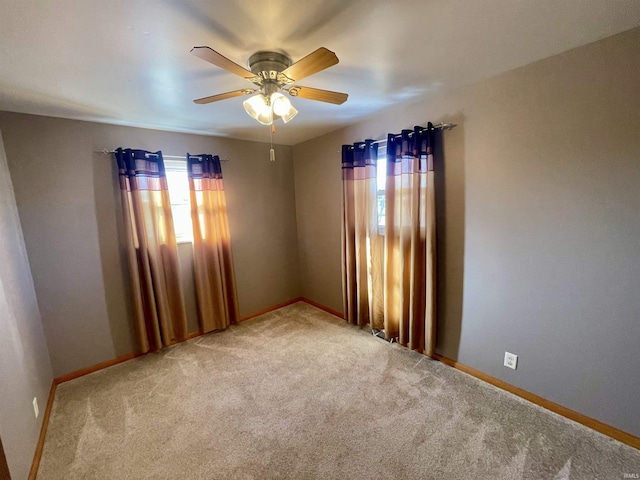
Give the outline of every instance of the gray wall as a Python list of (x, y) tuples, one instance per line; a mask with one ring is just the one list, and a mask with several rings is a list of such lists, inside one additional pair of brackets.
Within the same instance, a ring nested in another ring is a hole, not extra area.
[[(291, 147), (276, 146), (277, 162), (269, 162), (267, 144), (203, 136), (166, 132), (2, 112), (0, 122), (30, 262), (55, 377), (137, 350), (128, 292), (128, 276), (122, 238), (120, 202), (113, 156), (94, 152), (120, 146), (162, 151), (169, 156), (187, 153), (213, 153), (230, 160), (223, 165), (241, 316), (298, 297), (298, 264)], [(187, 278), (192, 277), (189, 245), (180, 245), (180, 257)], [(192, 285), (186, 285), (190, 329), (196, 330)]]
[[(52, 371), (22, 233), (1, 135), (0, 136), (0, 435), (11, 475), (15, 479), (27, 478), (37, 442), (52, 380)], [(35, 418), (32, 402), (35, 396), (38, 401), (41, 416)]]
[[(368, 138), (384, 138), (387, 132), (438, 121), (456, 122), (459, 126), (442, 136), (443, 149), (436, 167), (438, 195), (438, 353), (640, 437), (640, 295), (640, 71), (640, 28), (499, 75), (481, 83), (406, 106), (395, 107), (371, 120), (294, 147), (295, 182), (302, 295), (341, 311), (340, 234), (340, 145)], [(517, 371), (502, 366), (505, 349), (520, 356)]]

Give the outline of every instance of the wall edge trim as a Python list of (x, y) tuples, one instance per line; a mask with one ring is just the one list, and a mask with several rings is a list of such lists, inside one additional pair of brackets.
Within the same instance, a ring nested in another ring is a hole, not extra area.
[[(543, 408), (612, 438), (632, 447), (640, 450), (640, 438), (609, 425), (551, 401), (504, 381), (456, 361), (438, 354), (435, 352), (431, 358), (503, 390), (513, 394)], [(343, 315), (332, 309), (302, 296), (302, 301), (321, 309), (338, 317), (344, 319)]]
[(516, 386), (456, 361), (434, 353), (432, 358), (453, 368), (515, 395), (543, 408), (612, 438), (630, 446), (640, 450), (640, 438), (597, 420), (563, 406)]
[(286, 301), (260, 310), (243, 316), (238, 320), (239, 323), (248, 320), (257, 316), (265, 314), (284, 307), (304, 300), (302, 297), (296, 297)]
[[(35, 450), (31, 468), (28, 476), (28, 480), (34, 480), (36, 479), (48, 426), (56, 389), (58, 385), (89, 374), (133, 359), (146, 354), (139, 352), (132, 352), (103, 362), (71, 372), (53, 379), (46, 407), (37, 444)], [(245, 321), (260, 315), (267, 313), (303, 300), (301, 296), (286, 301), (244, 316), (240, 318), (239, 322)], [(197, 331), (188, 334), (184, 341), (190, 340), (203, 335), (203, 331)], [(182, 342), (173, 342), (170, 346), (177, 344)]]
[(43, 417), (39, 435), (31, 467), (28, 476), (28, 480), (34, 480), (36, 479), (43, 450), (45, 439), (55, 395), (57, 384), (54, 379), (52, 383), (49, 394), (45, 411)]
[(323, 305), (305, 297), (301, 297), (300, 300), (322, 310), (335, 316), (343, 320), (344, 320), (344, 315), (341, 313), (337, 311)]
[(127, 361), (145, 354), (138, 352), (132, 352), (97, 364), (80, 369), (58, 377), (53, 380), (54, 384), (58, 385), (95, 372)]
[[(53, 383), (57, 385), (83, 376), (127, 361), (141, 356), (146, 354), (140, 352), (133, 352), (121, 356), (62, 375), (54, 378)], [(301, 296), (289, 300), (246, 315), (240, 318), (239, 323), (255, 317), (278, 309), (303, 300)], [(167, 346), (172, 346), (198, 337), (204, 334), (201, 330), (187, 334), (184, 340), (173, 342)]]

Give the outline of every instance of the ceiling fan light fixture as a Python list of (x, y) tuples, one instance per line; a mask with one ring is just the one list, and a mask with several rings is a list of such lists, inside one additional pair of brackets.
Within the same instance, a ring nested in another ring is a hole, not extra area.
[(280, 116), (286, 115), (292, 106), (290, 101), (283, 94), (278, 92), (274, 92), (270, 98), (274, 113)]
[(267, 100), (263, 94), (259, 94), (249, 98), (243, 102), (243, 106), (248, 115), (255, 119), (271, 110), (270, 106), (267, 102)]
[(248, 115), (255, 119), (260, 123), (264, 125), (271, 125), (273, 122), (273, 111), (271, 106), (267, 100), (267, 98), (263, 93), (251, 97), (243, 102), (243, 106)]
[(255, 119), (260, 123), (264, 125), (272, 125), (273, 123), (273, 114), (271, 109), (268, 110), (268, 111), (260, 113)]
[(278, 115), (283, 119), (284, 123), (288, 122), (296, 116), (298, 112), (292, 105), (288, 98), (279, 92), (275, 92), (270, 97), (273, 110), (274, 114)]
[(289, 110), (286, 114), (280, 116), (282, 118), (284, 123), (287, 123), (297, 115), (298, 111), (298, 110), (293, 107), (291, 104)]

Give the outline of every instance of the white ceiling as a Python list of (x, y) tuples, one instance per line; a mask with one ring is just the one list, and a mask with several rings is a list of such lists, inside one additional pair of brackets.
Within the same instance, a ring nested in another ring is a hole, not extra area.
[(301, 85), (349, 93), (349, 101), (339, 106), (302, 99), (292, 99), (300, 114), (288, 124), (277, 123), (274, 143), (295, 144), (365, 118), (397, 102), (411, 101), (418, 97), (465, 85), (640, 25), (640, 0), (343, 0), (0, 0), (0, 110), (30, 113), (110, 123), (266, 141), (270, 131), (245, 114), (240, 97), (206, 105), (193, 105), (192, 99), (252, 86), (245, 80), (188, 53), (193, 46), (207, 45), (243, 66), (254, 51), (273, 48), (288, 51), (294, 62), (322, 45), (336, 53), (341, 63), (301, 81)]

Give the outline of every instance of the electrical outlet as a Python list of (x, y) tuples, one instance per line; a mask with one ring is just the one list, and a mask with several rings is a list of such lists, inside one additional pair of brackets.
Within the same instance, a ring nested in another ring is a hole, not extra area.
[(507, 352), (505, 352), (504, 361), (504, 366), (515, 370), (517, 368), (517, 364), (518, 356), (514, 354)]
[(36, 419), (39, 415), (39, 409), (37, 399), (37, 397), (34, 397), (33, 402), (33, 406)]

